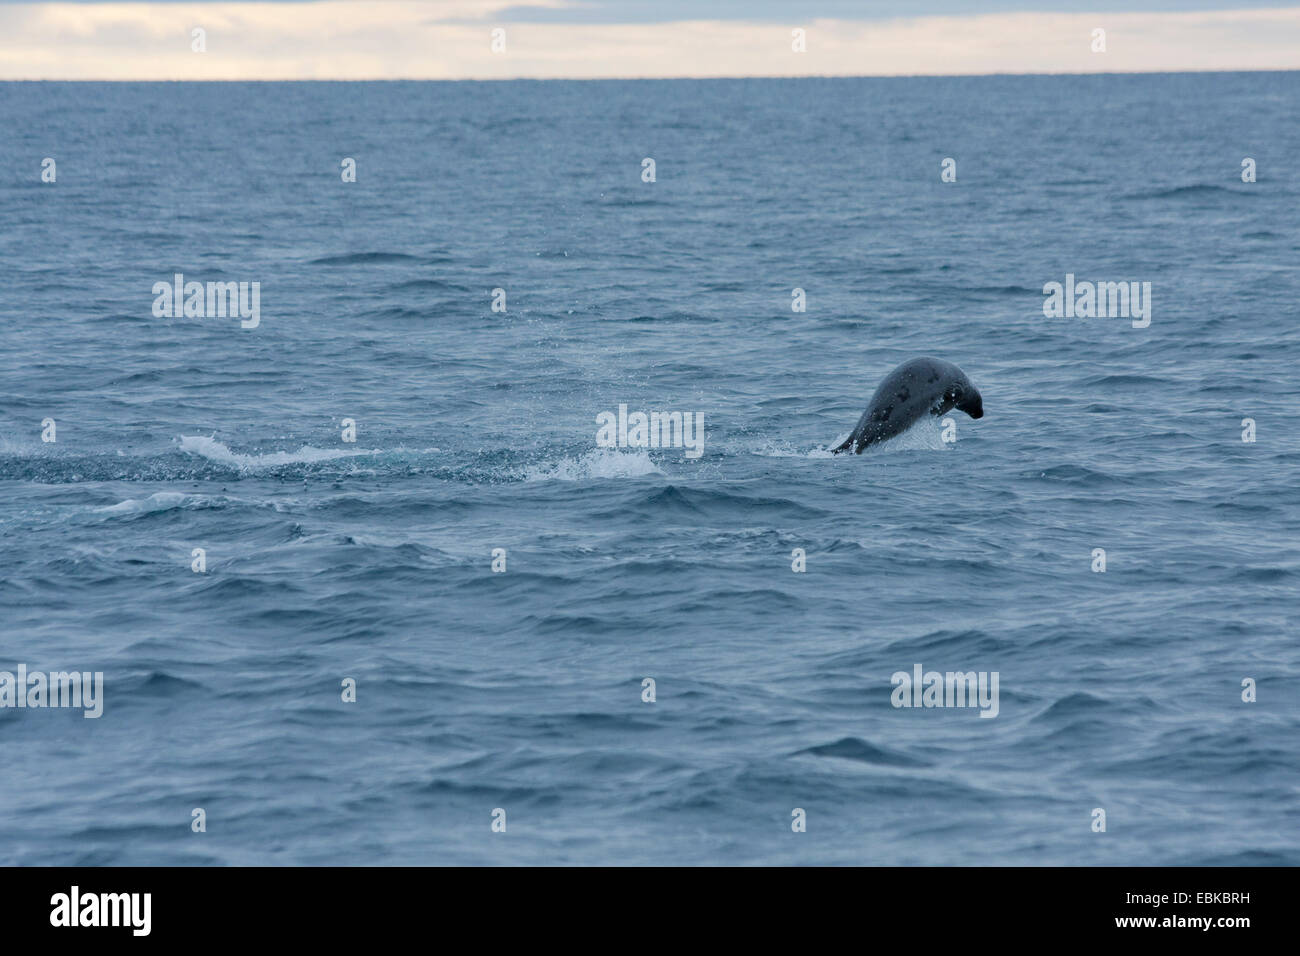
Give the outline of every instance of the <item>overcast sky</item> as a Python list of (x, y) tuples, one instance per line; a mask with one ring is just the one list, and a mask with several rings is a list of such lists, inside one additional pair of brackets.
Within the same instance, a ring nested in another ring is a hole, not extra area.
[[(580, 0), (260, 0), (256, 2), (102, 2), (19, 3), (0, 0), (0, 79), (440, 79), (491, 78), (970, 74), (1044, 72), (1116, 72), (1300, 68), (1300, 4), (1222, 0), (1095, 0), (1089, 4), (1051, 0)], [(795, 29), (805, 30), (806, 53), (791, 49)], [(203, 29), (206, 52), (192, 51), (194, 29)], [(492, 30), (504, 29), (504, 51), (494, 52)], [(1105, 30), (1105, 52), (1094, 52), (1094, 30)]]

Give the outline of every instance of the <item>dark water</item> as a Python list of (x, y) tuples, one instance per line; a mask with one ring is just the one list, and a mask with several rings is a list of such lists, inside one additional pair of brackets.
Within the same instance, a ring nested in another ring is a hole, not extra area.
[[(0, 858), (6, 863), (559, 863), (1300, 864), (1300, 651), (1297, 646), (1300, 293), (1300, 74), (1156, 76), (448, 84), (0, 84), (0, 613), (0, 669), (103, 671), (104, 711), (1, 709)], [(916, 353), (956, 361), (983, 391), (984, 419), (954, 413), (955, 443), (935, 419), (861, 456), (829, 456), (886, 372)], [(703, 414), (705, 451), (597, 449), (595, 416), (619, 407)], [(891, 674), (915, 667), (1000, 674), (999, 712), (891, 707)], [(1045, 282), (1082, 279), (1151, 282), (1152, 321), (1043, 317)], [(189, 280), (260, 282), (260, 320), (154, 317), (153, 283)], [(42, 158), (57, 160), (57, 182), (40, 182)], [(957, 183), (940, 182), (943, 158), (957, 160)], [(1241, 182), (1242, 158), (1258, 162), (1258, 182)], [(357, 182), (341, 182), (342, 158), (356, 158)], [(792, 809), (806, 810), (807, 833), (791, 832)], [(643, 157), (655, 158), (657, 182), (641, 182)]]

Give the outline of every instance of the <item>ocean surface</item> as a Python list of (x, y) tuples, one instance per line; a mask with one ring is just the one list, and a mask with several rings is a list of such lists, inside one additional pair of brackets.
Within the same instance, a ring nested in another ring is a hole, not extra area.
[[(1300, 864), (1300, 431), (1300, 123), (1300, 73), (915, 79), (317, 84), (0, 84), (0, 671), (103, 671), (103, 716), (67, 709), (0, 708), (0, 862), (15, 864)], [(932, 420), (862, 455), (831, 455), (887, 372), (915, 354), (955, 361), (982, 390), (985, 417)], [(1044, 285), (1067, 280), (1150, 282), (1151, 319), (1045, 317)], [(704, 450), (597, 447), (597, 417), (620, 408), (703, 416)], [(967, 708), (893, 707), (894, 673), (997, 672), (998, 716)], [(155, 282), (259, 282), (260, 318), (154, 316)]]

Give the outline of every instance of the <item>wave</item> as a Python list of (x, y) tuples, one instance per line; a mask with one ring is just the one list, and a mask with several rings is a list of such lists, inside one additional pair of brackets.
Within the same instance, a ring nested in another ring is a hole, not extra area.
[(732, 521), (736, 515), (751, 515), (758, 511), (773, 517), (780, 515), (789, 520), (810, 520), (827, 517), (829, 512), (791, 499), (773, 496), (760, 496), (714, 487), (702, 487), (670, 483), (638, 489), (639, 501), (624, 500), (608, 510), (593, 512), (593, 517), (600, 519), (632, 516), (634, 522), (657, 522), (673, 517), (691, 520), (706, 518), (723, 522)]
[(209, 504), (213, 500), (205, 496), (192, 495), (176, 492), (159, 492), (140, 499), (128, 499), (113, 505), (94, 509), (99, 514), (137, 514), (157, 512), (181, 508), (190, 504), (199, 507)]
[(1248, 189), (1237, 189), (1215, 184), (1190, 184), (1181, 186), (1142, 191), (1128, 194), (1122, 198), (1132, 200), (1161, 199), (1176, 199), (1193, 198), (1205, 196), (1216, 196), (1224, 194), (1239, 195), (1248, 195), (1252, 191)]
[(903, 752), (876, 745), (868, 741), (855, 737), (845, 737), (832, 743), (810, 747), (800, 751), (795, 755), (807, 755), (834, 757), (871, 764), (901, 767), (923, 767), (931, 765), (929, 761), (915, 757)]
[(409, 254), (372, 251), (368, 252), (328, 256), (310, 260), (309, 265), (331, 265), (380, 264), (413, 261), (418, 261), (417, 257)]
[(966, 291), (975, 294), (1008, 295), (1040, 295), (1041, 291), (1016, 284), (970, 287)]
[(392, 286), (394, 291), (407, 290), (433, 291), (440, 292), (467, 292), (471, 291), (470, 287), (462, 284), (445, 280), (428, 278), (422, 278), (409, 280)]
[(518, 475), (523, 481), (578, 481), (595, 479), (633, 478), (664, 474), (653, 461), (646, 450), (631, 452), (622, 452), (612, 449), (597, 449), (576, 458), (565, 458), (555, 463), (531, 466), (526, 466)]
[(1146, 385), (1169, 386), (1174, 384), (1173, 380), (1165, 377), (1127, 373), (1109, 373), (1090, 377), (1082, 380), (1081, 384), (1088, 388), (1109, 387), (1119, 387), (1137, 385)]
[(141, 498), (128, 498), (115, 504), (92, 508), (90, 513), (108, 516), (141, 516), (176, 510), (224, 509), (233, 506), (268, 508), (280, 513), (291, 507), (283, 501), (272, 501), (215, 495), (174, 492), (157, 492)]
[(179, 440), (180, 451), (218, 463), (232, 466), (244, 470), (251, 470), (297, 464), (307, 464), (344, 458), (369, 456), (383, 454), (382, 450), (376, 449), (364, 450), (322, 449), (303, 444), (296, 452), (277, 452), (247, 455), (234, 452), (227, 446), (213, 437), (203, 436), (182, 436)]

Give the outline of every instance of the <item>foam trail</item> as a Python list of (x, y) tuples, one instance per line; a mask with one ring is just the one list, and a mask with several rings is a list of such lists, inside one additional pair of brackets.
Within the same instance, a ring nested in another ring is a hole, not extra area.
[(596, 449), (578, 458), (566, 458), (556, 463), (525, 468), (520, 475), (524, 481), (540, 481), (545, 480), (576, 481), (592, 479), (630, 478), (664, 474), (651, 459), (647, 451), (623, 452), (610, 449)]
[(113, 505), (94, 509), (97, 513), (112, 514), (144, 513), (169, 510), (183, 506), (192, 500), (195, 504), (206, 503), (210, 500), (205, 496), (197, 496), (176, 492), (160, 492), (141, 499), (128, 499)]
[[(864, 451), (864, 455), (877, 455), (901, 451), (937, 451), (950, 450), (952, 446), (942, 441), (942, 419), (928, 417), (917, 422), (901, 434), (872, 446)], [(811, 459), (853, 457), (849, 455), (837, 455), (831, 450), (844, 442), (852, 432), (841, 431), (830, 444), (809, 449), (796, 447), (786, 442), (770, 441), (763, 446), (754, 449), (752, 453), (763, 457), (786, 458), (807, 458)]]
[(363, 450), (321, 449), (305, 445), (295, 452), (276, 452), (258, 455), (245, 455), (234, 452), (227, 446), (213, 437), (203, 436), (182, 436), (179, 440), (180, 450), (218, 463), (230, 465), (243, 469), (254, 469), (295, 464), (305, 464), (350, 457), (362, 457), (383, 453), (380, 449)]

